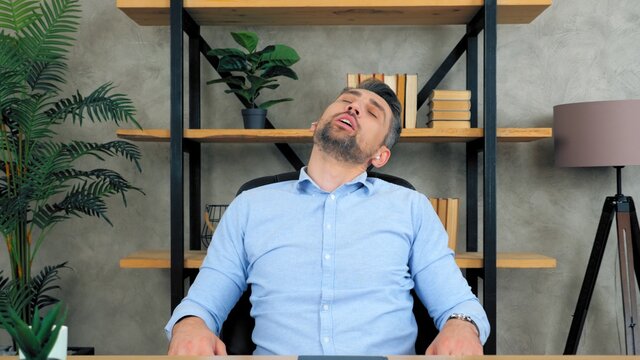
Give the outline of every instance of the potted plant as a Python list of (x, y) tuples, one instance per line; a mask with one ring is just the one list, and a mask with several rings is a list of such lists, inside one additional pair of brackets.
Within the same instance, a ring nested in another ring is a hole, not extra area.
[(134, 117), (135, 111), (131, 101), (124, 94), (114, 93), (112, 83), (103, 84), (86, 97), (79, 92), (69, 97), (62, 97), (60, 88), (65, 82), (67, 56), (78, 28), (79, 0), (14, 0), (0, 5), (0, 234), (6, 246), (10, 267), (10, 277), (18, 287), (31, 289), (31, 297), (25, 306), (20, 308), (20, 318), (27, 324), (33, 324), (35, 309), (56, 303), (56, 299), (45, 293), (56, 287), (52, 283), (57, 277), (57, 272), (64, 264), (46, 267), (36, 276), (32, 276), (32, 264), (52, 228), (72, 216), (95, 216), (109, 222), (105, 198), (120, 194), (126, 206), (125, 194), (131, 190), (142, 191), (130, 183), (117, 172), (106, 168), (80, 168), (77, 163), (87, 158), (102, 162), (108, 157), (123, 157), (133, 163), (140, 172), (140, 153), (136, 145), (124, 141), (90, 142), (76, 140), (65, 142), (56, 138), (58, 128), (65, 124), (82, 125), (83, 121), (123, 123), (131, 122), (139, 127)]
[(66, 318), (66, 311), (62, 314), (60, 313), (61, 303), (55, 304), (49, 312), (41, 318), (39, 310), (36, 306), (32, 323), (28, 324), (20, 316), (24, 308), (28, 306), (34, 295), (32, 288), (19, 286), (19, 282), (13, 281), (8, 282), (0, 279), (0, 326), (8, 332), (21, 351), (19, 357), (28, 360), (45, 360), (49, 358), (66, 358), (66, 328), (63, 324)]
[(246, 108), (242, 110), (245, 128), (264, 128), (267, 108), (277, 103), (294, 100), (289, 98), (266, 101), (260, 104), (255, 103), (264, 89), (278, 89), (277, 77), (282, 76), (297, 80), (297, 75), (290, 67), (300, 59), (296, 51), (290, 47), (279, 44), (267, 46), (261, 50), (257, 51), (258, 37), (254, 32), (231, 32), (231, 36), (245, 51), (235, 48), (217, 48), (209, 51), (208, 55), (219, 57), (217, 71), (222, 78), (209, 81), (206, 84), (225, 83), (230, 87), (225, 93), (234, 93), (240, 97)]

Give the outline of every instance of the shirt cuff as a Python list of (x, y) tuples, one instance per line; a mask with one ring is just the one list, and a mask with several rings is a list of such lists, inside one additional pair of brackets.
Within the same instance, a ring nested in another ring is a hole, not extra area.
[(164, 329), (167, 337), (170, 340), (172, 336), (172, 330), (176, 323), (183, 318), (189, 316), (194, 316), (203, 320), (208, 328), (218, 336), (219, 336), (219, 330), (212, 315), (201, 307), (186, 300), (183, 300), (176, 308)]

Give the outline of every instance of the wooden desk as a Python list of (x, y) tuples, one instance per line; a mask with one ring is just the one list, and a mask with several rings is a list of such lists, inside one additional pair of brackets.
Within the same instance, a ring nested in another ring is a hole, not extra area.
[[(640, 359), (640, 356), (615, 356), (609, 355), (605, 356), (589, 355), (573, 355), (569, 356), (553, 355), (489, 355), (485, 356), (479, 356), (457, 357), (454, 359), (471, 360), (484, 360), (488, 359), (493, 360), (591, 360)], [(176, 357), (151, 355), (149, 356), (69, 356), (67, 360), (212, 360), (212, 357)], [(297, 360), (297, 356), (229, 356), (227, 357), (216, 357), (216, 360)], [(438, 356), (389, 356), (389, 360), (423, 360), (452, 359), (452, 357)]]

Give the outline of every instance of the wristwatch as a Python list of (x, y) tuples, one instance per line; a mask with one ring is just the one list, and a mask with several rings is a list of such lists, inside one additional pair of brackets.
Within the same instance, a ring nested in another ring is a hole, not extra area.
[(449, 316), (447, 320), (456, 319), (465, 321), (469, 322), (474, 325), (475, 329), (480, 337), (480, 333), (479, 328), (473, 319), (468, 315), (460, 313), (454, 313)]

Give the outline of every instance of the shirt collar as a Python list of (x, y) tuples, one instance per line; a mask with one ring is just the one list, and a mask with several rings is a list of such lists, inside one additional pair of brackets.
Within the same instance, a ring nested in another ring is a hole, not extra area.
[[(363, 171), (362, 173), (352, 180), (342, 185), (333, 192), (337, 194), (347, 193), (347, 194), (355, 191), (361, 188), (364, 190), (366, 195), (372, 194), (374, 188), (373, 185), (373, 179), (368, 177), (367, 172)], [(301, 193), (328, 193), (319, 187), (307, 173), (307, 168), (306, 166), (301, 169), (299, 178), (294, 184), (297, 191)]]

